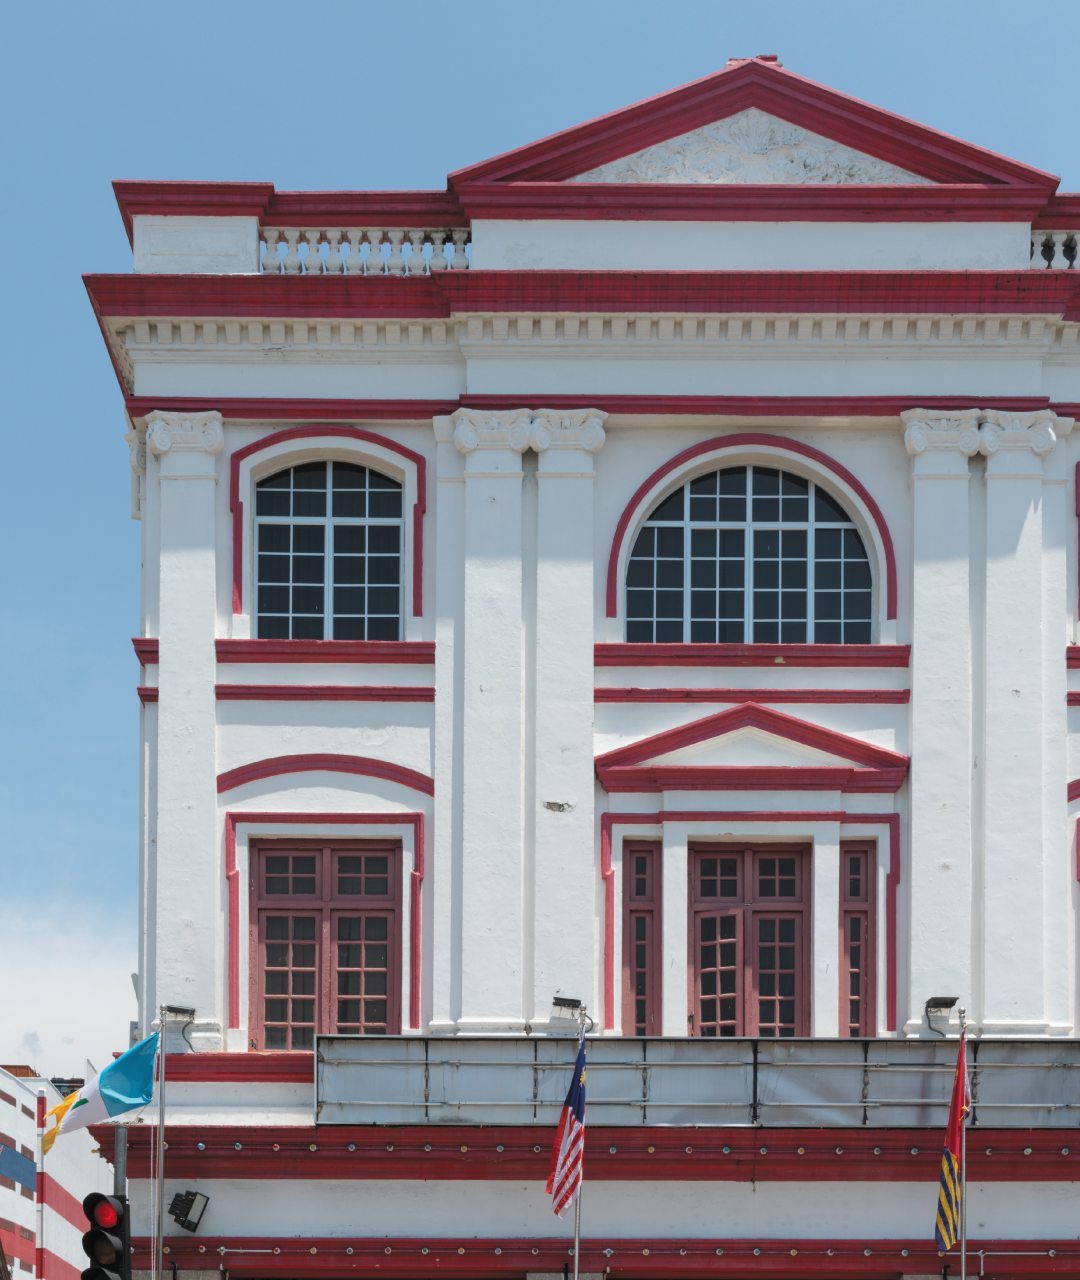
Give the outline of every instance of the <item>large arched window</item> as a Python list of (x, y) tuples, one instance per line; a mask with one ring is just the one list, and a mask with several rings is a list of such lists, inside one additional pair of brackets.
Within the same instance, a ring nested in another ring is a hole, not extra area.
[(303, 463), (271, 475), (257, 483), (255, 524), (257, 636), (261, 638), (364, 640), (399, 640), (402, 612), (402, 484), (367, 467), (339, 461)]
[(660, 502), (642, 525), (628, 562), (626, 582), (626, 639), (631, 642), (744, 643), (869, 643), (871, 639), (871, 571), (864, 543), (852, 519), (824, 489), (801, 476), (765, 466), (752, 465), (723, 469), (695, 478)]

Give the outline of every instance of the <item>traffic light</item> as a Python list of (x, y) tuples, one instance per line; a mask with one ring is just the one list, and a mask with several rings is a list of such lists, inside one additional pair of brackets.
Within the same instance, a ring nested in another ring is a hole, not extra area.
[(83, 1200), (83, 1211), (89, 1226), (82, 1238), (82, 1247), (91, 1264), (81, 1274), (80, 1280), (131, 1280), (130, 1220), (127, 1197), (110, 1196), (100, 1193), (92, 1193)]

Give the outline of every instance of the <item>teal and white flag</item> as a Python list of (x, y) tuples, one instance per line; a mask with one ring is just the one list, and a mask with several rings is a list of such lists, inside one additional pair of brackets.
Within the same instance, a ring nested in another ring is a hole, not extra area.
[(153, 1094), (154, 1066), (159, 1034), (155, 1032), (129, 1049), (78, 1090), (65, 1098), (47, 1113), (46, 1118), (53, 1117), (56, 1123), (43, 1136), (43, 1152), (49, 1152), (58, 1135), (112, 1120), (121, 1115), (149, 1103)]

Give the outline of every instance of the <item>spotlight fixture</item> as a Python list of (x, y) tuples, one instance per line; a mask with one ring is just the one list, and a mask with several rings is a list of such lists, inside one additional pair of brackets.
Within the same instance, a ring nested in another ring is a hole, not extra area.
[(931, 996), (925, 1002), (925, 1012), (927, 1017), (938, 1016), (947, 1016), (953, 1008), (958, 1004), (959, 996)]
[(172, 1016), (185, 1018), (190, 1020), (194, 1019), (196, 1010), (192, 1007), (173, 1005), (163, 1005), (164, 1012)]
[(192, 1232), (196, 1232), (210, 1199), (204, 1194), (189, 1190), (184, 1193), (178, 1193), (172, 1198), (168, 1213), (182, 1229)]
[(552, 1004), (555, 1008), (566, 1012), (571, 1016), (576, 1016), (582, 1008), (582, 1000), (556, 994), (552, 999)]

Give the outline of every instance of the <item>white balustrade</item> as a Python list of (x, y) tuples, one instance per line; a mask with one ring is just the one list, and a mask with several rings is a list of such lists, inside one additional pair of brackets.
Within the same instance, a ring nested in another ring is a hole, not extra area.
[(1033, 230), (1031, 241), (1031, 267), (1039, 269), (1074, 269), (1077, 263), (1079, 231), (1051, 231)]
[(262, 273), (292, 275), (376, 275), (413, 276), (448, 270), (463, 270), (469, 267), (468, 247), (471, 242), (468, 228), (441, 229), (425, 228), (284, 228), (264, 227), (259, 231), (263, 248), (261, 267)]

